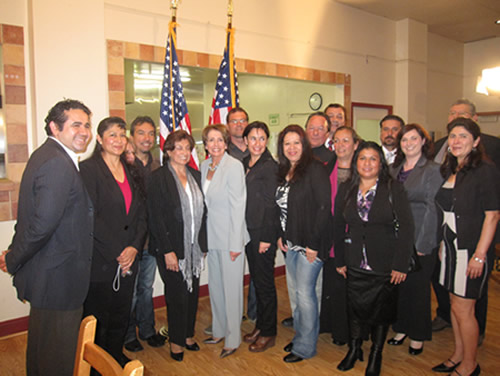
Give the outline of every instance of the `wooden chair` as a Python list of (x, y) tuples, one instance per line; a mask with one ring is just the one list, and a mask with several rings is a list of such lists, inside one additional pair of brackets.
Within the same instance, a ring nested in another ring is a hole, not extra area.
[(103, 349), (94, 343), (97, 320), (93, 315), (83, 318), (80, 328), (73, 376), (88, 376), (92, 367), (98, 371), (103, 376), (142, 376), (144, 372), (144, 367), (141, 362), (137, 360), (133, 360), (128, 362), (123, 369), (116, 360), (108, 353)]

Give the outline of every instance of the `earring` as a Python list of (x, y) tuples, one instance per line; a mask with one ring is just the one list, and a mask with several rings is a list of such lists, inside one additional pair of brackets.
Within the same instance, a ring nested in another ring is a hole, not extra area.
[(447, 152), (450, 153), (451, 153), (451, 147), (448, 147)]
[(473, 151), (475, 152), (477, 149), (476, 147), (473, 147), (472, 150)]

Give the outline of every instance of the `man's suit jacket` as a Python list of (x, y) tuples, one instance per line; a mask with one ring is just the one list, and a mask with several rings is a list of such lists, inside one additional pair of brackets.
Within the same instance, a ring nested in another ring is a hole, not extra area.
[[(406, 189), (415, 225), (415, 246), (417, 251), (429, 255), (438, 246), (438, 237), (437, 233), (439, 228), (437, 209), (435, 201), (435, 197), (437, 192), (445, 180), (440, 173), (440, 166), (422, 155), (403, 184)], [(405, 162), (404, 161), (397, 167), (390, 166), (390, 172), (395, 181)]]
[[(146, 209), (144, 199), (135, 185), (134, 180), (125, 164), (123, 163), (126, 174), (132, 193), (132, 200), (128, 215), (126, 211), (125, 203), (121, 189), (100, 154), (83, 161), (80, 166), (82, 177), (95, 208), (94, 243), (91, 278), (92, 282), (110, 282), (110, 287), (118, 265), (116, 259), (127, 246), (134, 246), (138, 252), (142, 252), (147, 232)], [(134, 276), (137, 271), (137, 262), (134, 262), (132, 269)]]
[(39, 309), (74, 310), (81, 306), (88, 292), (92, 254), (93, 208), (79, 173), (71, 158), (58, 142), (50, 138), (33, 153), (28, 162), (22, 178), (19, 195), (18, 218), (10, 250), (6, 257), (8, 271), (14, 275), (14, 284), (17, 289), (19, 299), (29, 301), (31, 306)]
[[(222, 250), (236, 252), (244, 252), (246, 244), (250, 239), (247, 229), (245, 219), (246, 197), (246, 190), (244, 170), (241, 162), (225, 153), (216, 170), (213, 176), (205, 196), (205, 201), (208, 213), (207, 220), (207, 237), (209, 250)], [(205, 182), (207, 177), (209, 164), (213, 161), (209, 158), (202, 163), (201, 167), (202, 181), (202, 186)]]

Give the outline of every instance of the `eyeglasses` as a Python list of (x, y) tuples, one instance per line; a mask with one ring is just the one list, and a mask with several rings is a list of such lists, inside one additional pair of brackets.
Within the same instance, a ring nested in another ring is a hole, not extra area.
[(235, 125), (239, 123), (240, 124), (244, 124), (248, 122), (248, 120), (246, 119), (234, 119), (229, 121), (230, 124)]
[(462, 112), (450, 111), (449, 114), (449, 116), (456, 117), (469, 117), (472, 115), (468, 112)]

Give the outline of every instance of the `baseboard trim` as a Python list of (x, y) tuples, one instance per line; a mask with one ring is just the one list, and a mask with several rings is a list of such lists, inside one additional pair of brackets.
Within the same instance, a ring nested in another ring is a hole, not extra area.
[[(29, 316), (28, 316), (18, 318), (1, 322), (0, 323), (0, 337), (4, 337), (26, 331), (28, 328), (29, 320)], [(165, 307), (165, 300), (163, 295), (153, 298), (154, 309)], [(205, 285), (200, 286), (199, 297), (204, 297), (209, 295), (208, 284), (203, 284)], [(283, 265), (275, 268), (275, 277), (285, 275), (285, 266)], [(250, 275), (246, 274), (244, 277), (244, 285), (248, 285), (250, 280)]]

